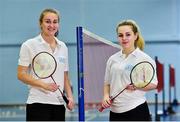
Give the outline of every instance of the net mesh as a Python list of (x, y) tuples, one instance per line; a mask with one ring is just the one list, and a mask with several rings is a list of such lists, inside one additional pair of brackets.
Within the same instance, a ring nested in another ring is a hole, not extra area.
[(83, 33), (83, 45), (84, 69), (84, 93), (85, 109), (95, 108), (100, 105), (103, 95), (104, 77), (105, 73), (106, 63), (109, 57), (120, 50), (119, 46), (118, 45), (104, 39), (92, 33), (86, 31), (84, 32)]

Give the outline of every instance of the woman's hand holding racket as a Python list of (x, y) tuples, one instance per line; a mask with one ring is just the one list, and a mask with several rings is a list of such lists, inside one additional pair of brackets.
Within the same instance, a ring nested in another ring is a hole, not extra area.
[(70, 103), (66, 104), (66, 107), (71, 111), (74, 107), (74, 102), (73, 98), (68, 98), (69, 102)]
[(105, 108), (109, 108), (111, 105), (112, 104), (112, 100), (109, 98), (105, 99), (104, 99), (102, 103), (102, 107)]
[(54, 92), (59, 89), (59, 85), (58, 85), (54, 83), (45, 83), (43, 88), (48, 91)]
[(137, 88), (132, 84), (131, 84), (127, 86), (126, 89), (126, 90), (135, 91)]
[(101, 112), (105, 109), (110, 107), (112, 103), (112, 101), (109, 96), (104, 96), (104, 98), (101, 104), (101, 108), (98, 110)]

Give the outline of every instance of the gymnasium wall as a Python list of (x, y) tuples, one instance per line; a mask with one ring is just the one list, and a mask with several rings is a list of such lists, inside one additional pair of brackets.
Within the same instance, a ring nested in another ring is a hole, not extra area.
[[(168, 65), (172, 64), (176, 67), (177, 94), (179, 91), (180, 83), (179, 85), (180, 76), (177, 75), (180, 73), (180, 64), (178, 63), (180, 59), (180, 23), (179, 19), (180, 9), (180, 1), (176, 0), (42, 0), (1, 0), (0, 3), (0, 74), (0, 104), (21, 104), (26, 102), (28, 90), (27, 86), (18, 81), (16, 77), (16, 71), (18, 60), (18, 56), (21, 43), (35, 36), (39, 33), (39, 26), (38, 19), (41, 11), (45, 8), (54, 8), (60, 11), (61, 15), (59, 39), (65, 42), (69, 48), (70, 77), (74, 90), (74, 95), (77, 103), (77, 72), (76, 49), (76, 26), (81, 26), (98, 35), (109, 40), (116, 42), (116, 37), (115, 28), (118, 22), (123, 19), (134, 19), (140, 26), (142, 34), (146, 41), (146, 46), (145, 51), (152, 57), (158, 56), (159, 60), (165, 64), (165, 75), (166, 93), (168, 93)], [(152, 93), (148, 93), (148, 100), (154, 102), (153, 90)], [(166, 94), (166, 101), (168, 101), (168, 94)]]

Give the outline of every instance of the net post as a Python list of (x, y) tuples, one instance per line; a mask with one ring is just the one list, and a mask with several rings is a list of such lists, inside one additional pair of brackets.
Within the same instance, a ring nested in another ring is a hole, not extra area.
[(78, 103), (79, 107), (78, 105), (79, 115), (79, 121), (85, 121), (85, 117), (84, 102), (84, 77), (83, 62), (83, 28), (81, 27), (76, 27), (77, 41), (77, 58), (78, 68), (77, 66), (78, 74)]

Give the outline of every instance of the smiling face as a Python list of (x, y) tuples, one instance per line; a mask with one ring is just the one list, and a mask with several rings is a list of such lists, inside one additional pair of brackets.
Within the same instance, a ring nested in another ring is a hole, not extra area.
[(137, 40), (137, 33), (134, 33), (131, 26), (129, 25), (121, 25), (123, 26), (119, 26), (117, 30), (117, 32), (118, 40), (124, 51), (129, 51), (127, 52), (132, 51), (135, 49), (135, 44), (134, 46), (135, 42), (136, 38)]
[(50, 36), (54, 36), (55, 34), (58, 30), (59, 26), (59, 17), (56, 13), (50, 12), (45, 12), (43, 15), (42, 19), (40, 20), (40, 24), (41, 30), (43, 35)]

